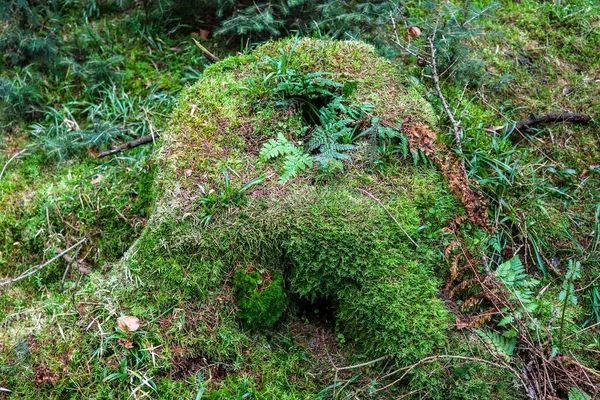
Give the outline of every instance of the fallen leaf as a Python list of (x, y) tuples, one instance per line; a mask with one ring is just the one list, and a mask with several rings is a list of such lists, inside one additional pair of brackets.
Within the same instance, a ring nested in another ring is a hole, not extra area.
[(134, 346), (133, 342), (129, 340), (125, 339), (118, 339), (117, 342), (123, 347), (129, 349), (133, 348)]
[(96, 185), (101, 182), (104, 178), (105, 177), (101, 174), (98, 174), (95, 178), (91, 180), (91, 183), (94, 185)]
[(421, 36), (421, 31), (419, 27), (413, 26), (408, 29), (408, 35), (413, 38)]
[(131, 316), (122, 316), (117, 319), (117, 321), (118, 327), (124, 332), (134, 332), (139, 329), (140, 325), (140, 321), (137, 317)]
[(200, 29), (200, 38), (205, 41), (207, 41), (209, 37), (210, 32), (209, 31), (204, 29)]

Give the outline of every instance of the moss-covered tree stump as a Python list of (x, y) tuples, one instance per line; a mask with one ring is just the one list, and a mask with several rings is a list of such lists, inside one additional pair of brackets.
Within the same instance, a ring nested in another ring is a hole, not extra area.
[[(243, 382), (266, 398), (303, 398), (309, 393), (315, 394), (332, 383), (330, 375), (316, 376), (308, 372), (319, 365), (318, 357), (305, 348), (282, 346), (276, 335), (288, 335), (290, 326), (301, 322), (307, 305), (328, 304), (333, 310), (334, 332), (339, 352), (350, 362), (388, 356), (389, 365), (406, 365), (452, 346), (449, 331), (451, 317), (443, 301), (437, 298), (440, 282), (437, 276), (446, 266), (442, 253), (447, 240), (443, 228), (465, 212), (447, 186), (441, 172), (428, 161), (427, 152), (401, 133), (408, 126), (436, 126), (432, 109), (404, 75), (390, 63), (376, 56), (374, 48), (359, 42), (305, 40), (268, 43), (247, 55), (232, 57), (208, 68), (200, 81), (184, 93), (164, 135), (157, 186), (158, 200), (146, 231), (125, 257), (124, 264), (135, 285), (124, 285), (122, 297), (133, 315), (155, 317), (168, 310), (180, 310), (160, 328), (165, 355), (173, 370), (185, 359), (201, 357), (228, 365), (228, 378), (216, 385), (227, 399), (234, 395)], [(322, 134), (327, 124), (321, 111), (337, 100), (342, 106), (333, 109), (348, 135), (335, 137), (339, 152), (324, 161), (325, 147), (310, 146), (311, 135)], [(280, 141), (293, 150), (265, 158), (267, 144)], [(290, 174), (287, 153), (306, 158), (306, 162)], [(307, 352), (308, 362), (297, 354)], [(397, 134), (380, 135), (386, 129)]]

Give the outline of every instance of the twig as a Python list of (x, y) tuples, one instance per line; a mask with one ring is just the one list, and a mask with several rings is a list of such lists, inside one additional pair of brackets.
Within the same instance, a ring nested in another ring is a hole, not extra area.
[[(66, 277), (70, 268), (74, 261), (76, 261), (79, 253), (81, 249), (81, 247), (79, 247), (73, 257), (68, 260), (68, 262), (67, 266), (64, 271), (60, 284), (58, 292), (61, 293), (64, 291), (64, 285)], [(66, 253), (62, 256), (66, 259)]]
[(129, 149), (137, 147), (145, 144), (154, 142), (157, 138), (161, 137), (159, 133), (154, 133), (147, 135), (129, 142), (125, 143), (105, 152), (101, 152), (98, 156), (98, 158), (102, 158), (111, 155), (119, 153)]
[(38, 272), (65, 254), (84, 243), (86, 239), (84, 238), (78, 242), (62, 252), (58, 254), (51, 259), (42, 264), (33, 267), (28, 270), (19, 276), (15, 278), (2, 282), (0, 282), (0, 287), (2, 287), (16, 282), (26, 278)]
[(220, 61), (220, 59), (203, 46), (195, 39), (193, 37), (192, 39), (195, 43), (203, 52), (209, 61), (215, 63)]
[(514, 125), (514, 130), (522, 132), (526, 132), (531, 130), (531, 128), (537, 125), (548, 123), (556, 123), (563, 122), (579, 123), (583, 124), (588, 123), (591, 119), (590, 115), (573, 113), (548, 113), (550, 114), (538, 115), (539, 116), (532, 115), (528, 118), (518, 122)]
[(432, 79), (433, 79), (436, 91), (439, 98), (442, 103), (443, 108), (452, 125), (456, 143), (458, 149), (460, 154), (462, 154), (462, 147), (461, 142), (462, 132), (459, 125), (450, 109), (450, 108), (443, 94), (440, 86), (439, 75), (437, 69), (436, 54), (436, 50), (433, 42), (430, 36), (427, 40), (430, 48), (431, 56)]
[(0, 172), (0, 180), (1, 180), (6, 169), (9, 164), (16, 158), (22, 154), (26, 152), (27, 148), (25, 148), (19, 151), (10, 158), (4, 165), (1, 171)]
[(358, 189), (359, 191), (367, 195), (377, 202), (384, 210), (401, 230), (406, 236), (415, 246), (415, 247), (419, 247), (419, 246), (412, 238), (408, 233), (400, 224), (397, 220), (391, 213), (383, 204), (381, 201), (369, 192), (363, 189), (359, 188)]
[(426, 357), (413, 364), (396, 370), (384, 376), (384, 378), (404, 371), (401, 377), (390, 383), (374, 391), (374, 393), (387, 389), (398, 383), (411, 371), (415, 368), (421, 365), (443, 359), (454, 359), (473, 362), (478, 362), (509, 370), (512, 373), (520, 380), (523, 386), (527, 391), (527, 387), (525, 383), (518, 372), (508, 365), (494, 362), (479, 358), (473, 357), (454, 355), (436, 355), (434, 356)]
[(336, 367), (336, 371), (347, 370), (359, 368), (373, 364), (386, 359), (390, 356), (386, 355), (376, 359), (362, 363), (344, 367)]

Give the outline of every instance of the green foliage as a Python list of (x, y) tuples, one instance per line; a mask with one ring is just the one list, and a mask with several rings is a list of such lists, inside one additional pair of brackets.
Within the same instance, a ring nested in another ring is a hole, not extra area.
[(568, 400), (592, 400), (592, 397), (580, 389), (576, 387), (573, 387), (569, 390), (568, 395)]
[(285, 138), (283, 134), (279, 133), (277, 139), (271, 139), (263, 144), (260, 154), (261, 160), (266, 161), (283, 156), (284, 158), (284, 172), (279, 178), (279, 183), (284, 183), (291, 178), (297, 176), (300, 172), (313, 167), (313, 161), (311, 157)]
[(520, 303), (527, 312), (534, 312), (536, 308), (535, 299), (535, 294), (532, 289), (539, 284), (538, 280), (532, 278), (526, 273), (525, 268), (518, 255), (509, 260), (499, 265), (495, 272), (498, 279), (500, 279), (510, 291), (511, 295), (510, 299), (518, 304)]
[(234, 288), (238, 303), (238, 317), (241, 319), (245, 326), (252, 330), (260, 328), (271, 328), (279, 321), (285, 310), (287, 303), (287, 298), (284, 292), (283, 282), (283, 278), (280, 272), (269, 273), (265, 271), (249, 271), (239, 270), (235, 272), (234, 281)]
[(373, 356), (387, 355), (404, 364), (417, 361), (433, 353), (436, 348), (441, 348), (446, 344), (450, 320), (448, 312), (441, 300), (435, 298), (437, 287), (429, 274), (419, 271), (420, 266), (408, 262), (396, 278), (383, 277), (378, 281), (365, 283), (363, 287), (354, 291), (350, 289), (340, 290), (338, 297), (340, 302), (336, 322), (339, 330), (345, 333), (354, 340), (353, 344), (363, 353)]
[(244, 204), (246, 200), (246, 191), (250, 188), (264, 181), (265, 177), (261, 176), (246, 183), (240, 187), (236, 187), (231, 181), (228, 173), (226, 169), (222, 169), (223, 181), (223, 186), (218, 193), (215, 190), (202, 188), (204, 196), (200, 198), (200, 202), (202, 210), (200, 216), (203, 225), (207, 226), (218, 212), (222, 212), (234, 206), (240, 206)]
[(341, 118), (335, 114), (328, 108), (321, 108), (319, 117), (321, 123), (315, 127), (307, 144), (307, 151), (310, 152), (318, 151), (318, 154), (313, 156), (313, 160), (318, 163), (321, 168), (326, 169), (330, 167), (332, 163), (340, 163), (345, 160), (350, 160), (349, 152), (355, 150), (356, 146), (350, 143), (353, 130), (349, 125), (354, 120)]
[(558, 337), (558, 347), (559, 351), (562, 350), (566, 310), (568, 303), (575, 305), (577, 305), (578, 300), (575, 294), (574, 280), (575, 281), (581, 278), (581, 265), (579, 261), (574, 262), (570, 258), (568, 269), (563, 282), (561, 291), (559, 294), (559, 300), (561, 303), (561, 313)]
[(482, 329), (477, 329), (476, 332), (486, 344), (494, 353), (494, 355), (504, 358), (506, 361), (510, 361), (513, 355), (515, 347), (517, 343), (517, 339), (514, 337), (507, 337), (496, 332)]

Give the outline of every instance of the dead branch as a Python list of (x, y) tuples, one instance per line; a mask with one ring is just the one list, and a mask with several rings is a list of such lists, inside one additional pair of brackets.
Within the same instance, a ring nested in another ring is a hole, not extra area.
[(83, 244), (86, 239), (84, 238), (75, 244), (71, 246), (62, 252), (58, 254), (49, 260), (42, 264), (32, 267), (22, 274), (17, 277), (0, 283), (0, 287), (6, 286), (26, 278), (38, 272), (55, 261), (56, 260), (75, 248)]
[(214, 63), (218, 62), (221, 60), (219, 58), (212, 53), (197, 41), (196, 39), (192, 38), (192, 39), (195, 43), (202, 51), (205, 55), (208, 60)]
[(584, 124), (589, 122), (591, 119), (590, 115), (573, 113), (548, 113), (550, 114), (538, 115), (539, 116), (532, 115), (528, 118), (521, 121), (515, 124), (514, 129), (515, 131), (526, 132), (531, 130), (535, 126), (548, 123), (562, 123), (567, 122)]
[(430, 49), (430, 54), (431, 60), (430, 62), (432, 70), (432, 76), (437, 94), (442, 104), (444, 110), (452, 125), (453, 131), (455, 138), (456, 145), (458, 149), (460, 154), (462, 154), (462, 148), (461, 143), (462, 131), (451, 110), (443, 94), (440, 86), (439, 75), (437, 70), (436, 51), (433, 41), (429, 36), (428, 41)]
[(67, 262), (67, 266), (65, 269), (60, 283), (58, 292), (61, 293), (64, 291), (64, 284), (68, 273), (73, 262), (76, 261), (80, 251), (81, 251), (81, 247), (79, 247), (73, 257), (71, 257), (66, 254), (63, 255), (63, 257)]
[(398, 369), (387, 374), (382, 378), (386, 378), (402, 372), (404, 373), (396, 380), (382, 387), (375, 390), (374, 393), (385, 390), (399, 383), (415, 368), (421, 365), (426, 364), (440, 360), (459, 360), (469, 362), (477, 362), (508, 370), (517, 378), (527, 391), (527, 387), (520, 375), (516, 370), (506, 363), (499, 363), (479, 358), (466, 356), (452, 355), (434, 355), (422, 359), (413, 364)]
[(129, 142), (125, 143), (105, 152), (101, 152), (98, 156), (98, 158), (102, 158), (111, 155), (119, 153), (129, 149), (133, 148), (149, 143), (153, 143), (156, 139), (160, 137), (160, 133), (154, 133), (147, 135)]

